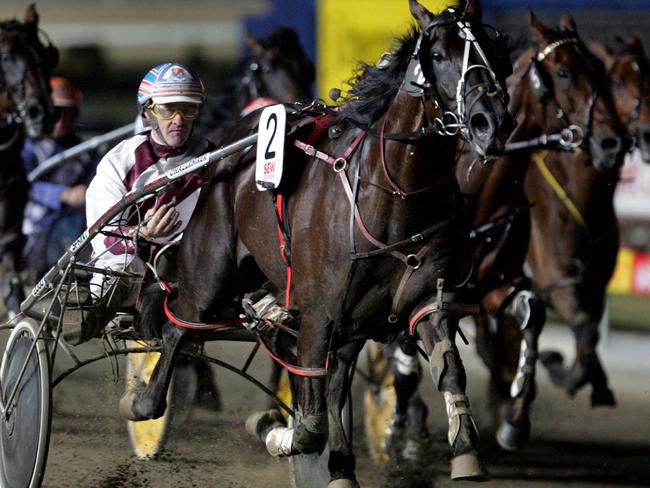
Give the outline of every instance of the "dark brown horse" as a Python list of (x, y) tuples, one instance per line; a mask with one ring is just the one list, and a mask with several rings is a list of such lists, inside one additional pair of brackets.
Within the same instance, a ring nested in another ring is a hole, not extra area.
[(54, 109), (50, 99), (49, 79), (52, 69), (56, 66), (58, 59), (57, 51), (49, 42), (45, 45), (41, 42), (38, 24), (38, 15), (33, 5), (26, 9), (24, 21), (8, 20), (0, 22), (0, 161), (0, 254), (1, 258), (0, 275), (0, 284), (3, 301), (10, 314), (20, 313), (20, 303), (25, 298), (19, 273), (21, 268), (21, 256), (24, 240), (21, 228), (24, 209), (28, 193), (28, 185), (20, 154), (25, 134), (34, 137), (48, 133), (51, 129), (54, 121)]
[(624, 39), (618, 38), (619, 45), (613, 48), (608, 47), (601, 43), (593, 42), (589, 44), (590, 48), (604, 63), (607, 70), (614, 98), (619, 115), (632, 135), (644, 161), (650, 163), (650, 64), (639, 37), (631, 36)]
[[(314, 65), (305, 52), (296, 31), (288, 27), (276, 27), (266, 36), (260, 38), (247, 34), (247, 42), (250, 54), (239, 62), (231, 79), (222, 91), (209, 97), (194, 130), (218, 145), (221, 139), (242, 117), (259, 108), (277, 103), (291, 103), (308, 100), (315, 74)], [(219, 409), (218, 391), (212, 379), (211, 369), (208, 364), (201, 361), (191, 361), (196, 371), (182, 364), (177, 366), (177, 380), (187, 385), (198, 385), (197, 397), (207, 408)], [(141, 311), (144, 317), (142, 328), (159, 326), (162, 310), (159, 284), (154, 283), (147, 289), (146, 310)], [(282, 368), (275, 362), (271, 374), (271, 389), (278, 391)], [(177, 412), (175, 419), (183, 417)], [(271, 407), (276, 404), (270, 399)], [(176, 404), (181, 405), (180, 398)], [(187, 398), (188, 403), (193, 398)]]
[(277, 27), (266, 36), (260, 39), (248, 33), (247, 42), (250, 54), (238, 63), (234, 74), (226, 87), (218, 94), (209, 96), (195, 130), (214, 142), (218, 142), (222, 135), (241, 117), (258, 108), (275, 103), (292, 103), (309, 100), (315, 75), (315, 67), (305, 52), (295, 30), (288, 27)]
[[(452, 478), (482, 479), (486, 476), (477, 452), (477, 434), (465, 390), (465, 374), (454, 342), (460, 301), (455, 289), (468, 275), (467, 240), (457, 183), (453, 175), (458, 139), (454, 134), (462, 133), (479, 155), (487, 157), (500, 153), (511, 127), (504, 87), (506, 53), (483, 29), (479, 2), (470, 2), (464, 11), (451, 8), (435, 16), (414, 0), (410, 0), (410, 9), (421, 31), (411, 31), (378, 67), (366, 65), (352, 87), (349, 99), (330, 115), (304, 127), (290, 138), (295, 147), (286, 149), (287, 180), (282, 189), (287, 201), (284, 223), (289, 236), (292, 277), (291, 303), (300, 310), (301, 320), (297, 351), (298, 409), (295, 428), (277, 427), (264, 436), (268, 450), (276, 455), (299, 455), (319, 452), (328, 443), (331, 486), (356, 487), (353, 453), (340, 414), (348, 392), (349, 368), (367, 339), (386, 340), (403, 331), (412, 313), (411, 330), (423, 340), (436, 386), (443, 392), (449, 415), (449, 441), (453, 449)], [(175, 313), (190, 323), (223, 317), (238, 294), (258, 286), (256, 268), (279, 289), (285, 289), (286, 267), (278, 249), (277, 220), (270, 194), (255, 190), (253, 150), (224, 160), (212, 170), (210, 183), (180, 245), (179, 294), (174, 305)], [(187, 332), (167, 324), (163, 330), (163, 354), (150, 383), (136, 395), (122, 402), (134, 419), (157, 417), (164, 408), (164, 391), (179, 343)], [(258, 118), (249, 116), (230, 136), (238, 140), (254, 130)]]
[[(626, 132), (615, 111), (602, 64), (588, 51), (579, 38), (573, 20), (567, 16), (563, 19), (561, 29), (549, 29), (531, 13), (530, 25), (535, 47), (530, 48), (517, 58), (508, 86), (511, 97), (510, 109), (517, 119), (517, 126), (509, 140), (506, 156), (486, 165), (464, 155), (459, 162), (456, 173), (467, 200), (469, 216), (473, 224), (474, 257), (478, 265), (475, 276), (467, 284), (480, 300), (484, 314), (477, 316), (477, 346), (490, 371), (497, 398), (502, 405), (501, 422), (497, 431), (497, 440), (502, 447), (513, 450), (523, 447), (530, 435), (529, 408), (535, 397), (535, 372), (538, 338), (545, 320), (544, 303), (533, 293), (534, 285), (524, 274), (523, 265), (527, 254), (531, 224), (528, 206), (532, 204), (532, 240), (535, 248), (557, 252), (558, 243), (572, 240), (565, 229), (560, 230), (540, 221), (540, 213), (551, 220), (558, 216), (556, 209), (546, 209), (538, 193), (529, 193), (528, 177), (535, 172), (530, 163), (541, 148), (570, 159), (578, 171), (595, 172), (594, 167), (615, 175), (628, 147)], [(406, 402), (408, 381), (397, 374), (396, 381), (399, 385), (395, 425), (405, 425), (410, 402)], [(605, 382), (598, 385), (598, 398), (606, 403), (609, 391)], [(548, 271), (549, 259), (536, 263), (535, 271)], [(497, 322), (496, 335), (489, 330), (490, 318)], [(545, 191), (545, 183), (538, 183), (532, 190)], [(518, 338), (515, 348), (507, 340), (512, 337)], [(576, 180), (576, 185), (590, 182)], [(587, 160), (593, 167), (584, 168)], [(593, 215), (604, 207), (600, 204)]]

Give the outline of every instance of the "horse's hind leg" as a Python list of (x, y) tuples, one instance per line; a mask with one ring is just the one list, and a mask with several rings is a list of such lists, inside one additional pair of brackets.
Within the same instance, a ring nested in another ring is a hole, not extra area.
[(518, 365), (510, 387), (510, 400), (496, 434), (497, 441), (501, 447), (507, 450), (516, 450), (521, 448), (527, 443), (530, 433), (529, 409), (536, 396), (535, 371), (538, 354), (538, 340), (545, 321), (545, 307), (542, 301), (537, 298), (528, 290), (522, 290), (516, 294), (504, 312), (508, 316), (497, 318), (501, 328), (506, 326), (505, 320), (512, 317), (522, 332)]
[(608, 380), (599, 358), (596, 347), (599, 340), (598, 326), (594, 320), (589, 317), (583, 311), (576, 315), (571, 327), (576, 340), (576, 357), (574, 363), (569, 369), (565, 368), (563, 357), (558, 353), (545, 353), (542, 357), (543, 364), (548, 369), (550, 377), (555, 384), (564, 388), (572, 396), (587, 383), (591, 383), (592, 387), (591, 401), (593, 406), (612, 406), (616, 404), (614, 395), (608, 385)]
[(181, 341), (186, 334), (186, 330), (166, 322), (163, 327), (162, 336), (162, 342), (163, 348), (148, 385), (142, 384), (132, 390), (128, 390), (120, 401), (120, 412), (126, 419), (134, 421), (158, 418), (164, 414), (166, 407), (165, 399), (171, 376)]
[(363, 341), (349, 344), (339, 349), (336, 356), (337, 360), (331, 373), (328, 392), (329, 428), (329, 436), (328, 443), (330, 451), (329, 466), (332, 481), (328, 486), (336, 486), (337, 488), (358, 487), (355, 475), (356, 460), (352, 451), (350, 432), (345, 428), (344, 422), (352, 420), (343, 418), (342, 413), (345, 407), (346, 400), (351, 401), (348, 397), (350, 389), (350, 369), (359, 352), (363, 346)]
[(421, 322), (417, 327), (417, 332), (422, 340), (429, 359), (431, 373), (436, 387), (443, 393), (449, 422), (448, 439), (453, 451), (451, 478), (455, 480), (465, 479), (475, 481), (482, 481), (488, 479), (488, 475), (479, 457), (478, 448), (478, 433), (465, 391), (466, 387), (466, 374), (457, 348), (454, 341), (456, 330), (458, 326), (458, 318), (445, 311), (438, 311), (431, 315), (430, 320)]

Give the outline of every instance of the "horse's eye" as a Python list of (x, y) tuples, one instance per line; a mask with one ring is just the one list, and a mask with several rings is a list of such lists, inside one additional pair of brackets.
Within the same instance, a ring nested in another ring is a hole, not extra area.
[(623, 81), (619, 78), (613, 78), (612, 81), (612, 88), (616, 90), (619, 90), (623, 88)]
[(5, 62), (10, 61), (10, 53), (6, 52), (1, 52), (0, 55), (0, 61)]
[(557, 71), (557, 75), (561, 78), (568, 78), (569, 76), (568, 70), (564, 67), (559, 67)]
[(443, 58), (443, 57), (441, 53), (437, 51), (433, 51), (432, 53), (432, 57), (433, 61), (437, 62), (441, 62)]

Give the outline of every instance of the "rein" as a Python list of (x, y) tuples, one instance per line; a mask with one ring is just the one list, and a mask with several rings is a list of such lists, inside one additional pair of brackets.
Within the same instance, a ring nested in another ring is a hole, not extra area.
[(6, 142), (2, 143), (0, 143), (0, 151), (4, 151), (9, 148), (12, 147), (17, 140), (20, 134), (20, 126), (18, 125), (12, 125), (15, 129), (12, 135)]
[[(250, 324), (250, 319), (244, 318), (229, 319), (214, 323), (203, 323), (191, 322), (180, 318), (173, 313), (169, 306), (169, 298), (172, 293), (171, 286), (165, 281), (159, 278), (159, 282), (167, 293), (164, 300), (164, 311), (167, 318), (175, 325), (190, 330), (229, 330), (239, 326), (244, 327), (255, 335), (258, 340), (258, 342), (269, 357), (293, 374), (305, 377), (323, 377), (327, 376), (329, 365), (329, 356), (323, 368), (314, 368), (300, 367), (289, 363), (280, 358), (272, 349), (265, 339), (264, 332), (270, 327), (276, 326), (268, 320), (262, 318)], [(283, 330), (287, 329), (279, 327)]]

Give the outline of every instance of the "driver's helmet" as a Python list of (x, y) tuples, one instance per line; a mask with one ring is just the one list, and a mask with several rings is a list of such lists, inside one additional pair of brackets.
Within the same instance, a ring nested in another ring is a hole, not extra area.
[(138, 105), (141, 111), (151, 103), (159, 104), (181, 102), (203, 104), (205, 97), (204, 87), (200, 79), (193, 70), (186, 66), (174, 63), (165, 63), (152, 68), (144, 77), (139, 86), (137, 97)]

